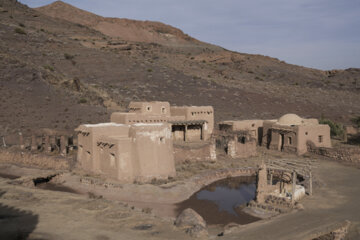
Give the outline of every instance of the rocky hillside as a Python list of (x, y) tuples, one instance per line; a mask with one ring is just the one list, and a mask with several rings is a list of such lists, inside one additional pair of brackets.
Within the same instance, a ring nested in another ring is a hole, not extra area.
[(145, 21), (139, 21), (126, 19), (112, 18), (105, 18), (77, 8), (61, 1), (56, 1), (54, 3), (35, 9), (49, 16), (66, 20), (71, 22), (76, 23), (95, 29), (104, 34), (111, 37), (118, 37), (126, 41), (141, 42), (153, 42), (165, 44), (183, 44), (196, 42), (196, 40), (185, 34), (180, 30), (171, 26), (159, 22)]
[[(21, 131), (29, 133), (41, 128), (47, 128), (71, 131), (81, 123), (95, 123), (109, 120), (109, 114), (113, 111), (124, 110), (130, 100), (165, 100), (177, 105), (214, 105), (217, 120), (260, 118), (276, 118), (287, 112), (296, 113), (304, 117), (319, 117), (323, 115), (336, 121), (347, 122), (351, 117), (360, 114), (360, 69), (322, 71), (288, 64), (270, 57), (233, 52), (189, 38), (177, 29), (158, 23), (103, 18), (59, 2), (37, 10), (29, 8), (13, 0), (0, 0), (0, 130), (8, 135)], [(121, 27), (124, 21), (130, 21), (127, 31), (117, 30), (115, 36), (99, 28), (99, 22), (110, 22)], [(150, 39), (145, 37), (146, 32), (156, 31), (154, 26), (163, 26), (175, 36), (169, 40), (159, 33), (157, 38)], [(141, 35), (132, 35), (128, 32), (141, 32)], [(77, 16), (74, 20), (63, 16)]]

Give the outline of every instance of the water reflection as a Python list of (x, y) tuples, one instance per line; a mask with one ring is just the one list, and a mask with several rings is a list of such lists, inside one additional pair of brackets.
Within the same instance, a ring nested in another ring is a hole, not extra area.
[(187, 200), (179, 204), (177, 210), (179, 214), (184, 208), (191, 208), (198, 212), (207, 222), (209, 224), (226, 224), (232, 222), (243, 224), (246, 224), (258, 220), (258, 218), (253, 217), (241, 211), (241, 206), (245, 206), (250, 201), (255, 198), (256, 186), (256, 177), (237, 177), (235, 178), (229, 178), (217, 181), (205, 187), (193, 195)]

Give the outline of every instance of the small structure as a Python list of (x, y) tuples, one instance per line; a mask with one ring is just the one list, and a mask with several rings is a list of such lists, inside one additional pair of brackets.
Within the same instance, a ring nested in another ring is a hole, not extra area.
[(285, 114), (277, 120), (265, 120), (263, 123), (263, 136), (262, 143), (270, 149), (295, 153), (300, 155), (307, 152), (307, 145), (311, 144), (312, 146), (329, 148), (331, 147), (330, 130), (330, 126), (323, 124), (319, 124), (318, 119), (304, 119), (295, 114)]
[[(268, 179), (268, 171), (267, 166), (263, 163), (259, 167), (257, 179), (256, 202), (260, 204), (269, 204), (274, 203), (274, 198), (277, 203), (284, 206), (291, 207), (295, 202), (299, 200), (305, 196), (305, 189), (302, 185), (297, 185), (297, 175), (296, 171), (288, 172), (288, 171), (273, 169), (270, 170), (270, 182)], [(277, 180), (275, 184), (273, 182), (273, 174), (277, 171)]]
[(160, 179), (176, 176), (173, 149), (173, 144), (171, 136), (171, 126), (167, 123), (147, 123), (149, 124), (138, 123), (132, 124), (102, 123), (100, 124), (88, 124), (79, 126), (76, 130), (78, 137), (78, 161), (82, 169), (94, 173), (102, 174), (111, 178), (126, 182), (141, 181), (139, 182), (149, 181), (155, 178)]
[(256, 155), (256, 148), (257, 144), (262, 144), (258, 140), (263, 138), (258, 136), (262, 136), (262, 120), (245, 120), (243, 121), (224, 121), (219, 123), (219, 130), (216, 135), (216, 143), (217, 149), (224, 152), (232, 157), (248, 157)]
[(128, 108), (128, 112), (116, 112), (111, 115), (111, 122), (122, 124), (151, 123), (170, 123), (172, 135), (174, 141), (183, 141), (187, 142), (202, 141), (206, 141), (210, 139), (213, 132), (214, 124), (214, 111), (212, 106), (170, 106), (169, 102), (154, 101), (152, 102), (130, 102)]

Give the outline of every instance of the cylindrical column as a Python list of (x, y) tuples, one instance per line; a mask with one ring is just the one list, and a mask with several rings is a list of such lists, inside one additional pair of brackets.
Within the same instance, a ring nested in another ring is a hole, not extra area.
[(61, 136), (60, 139), (60, 154), (65, 156), (67, 153), (67, 137), (63, 136)]
[(38, 148), (37, 140), (35, 135), (32, 135), (31, 140), (31, 150), (37, 150)]
[(51, 149), (50, 141), (50, 137), (47, 135), (45, 135), (44, 142), (45, 140), (44, 147), (44, 148), (46, 152), (50, 153), (52, 148)]
[(271, 169), (270, 172), (270, 183), (268, 184), (272, 185), (273, 183), (273, 173)]
[(21, 132), (19, 132), (19, 141), (20, 149), (23, 150), (25, 149), (24, 139), (23, 136)]

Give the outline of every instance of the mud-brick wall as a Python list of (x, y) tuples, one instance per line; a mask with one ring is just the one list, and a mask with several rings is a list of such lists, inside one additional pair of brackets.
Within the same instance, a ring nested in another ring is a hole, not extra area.
[(178, 145), (174, 145), (174, 154), (175, 162), (177, 163), (181, 163), (187, 161), (195, 162), (196, 161), (212, 161), (216, 160), (216, 158), (215, 147), (213, 143), (211, 143), (204, 145), (195, 147)]
[(341, 162), (343, 162), (360, 167), (360, 147), (350, 146), (343, 146), (340, 148), (334, 147), (336, 148), (317, 148), (312, 145), (308, 145), (308, 151), (316, 154), (331, 158)]
[(0, 150), (0, 163), (13, 164), (17, 164), (23, 166), (31, 167), (35, 167), (43, 169), (68, 170), (74, 167), (76, 161), (71, 157), (51, 156), (43, 154), (37, 153), (39, 154), (35, 154), (28, 152), (23, 152), (8, 150)]

